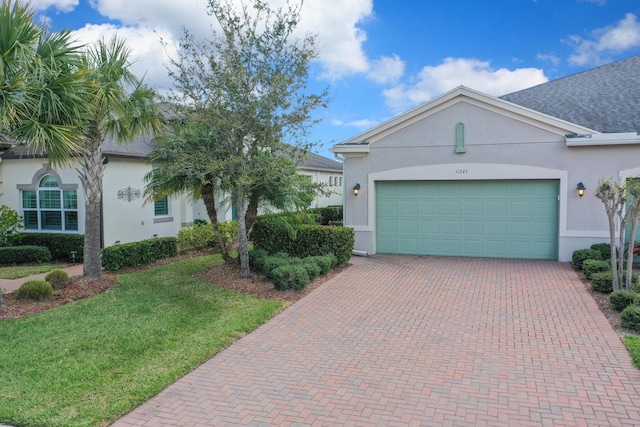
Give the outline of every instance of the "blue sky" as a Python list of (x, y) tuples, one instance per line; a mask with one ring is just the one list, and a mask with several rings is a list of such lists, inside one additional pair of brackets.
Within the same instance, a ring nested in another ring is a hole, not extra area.
[[(317, 32), (321, 47), (319, 58), (314, 64), (312, 85), (319, 88), (329, 85), (333, 100), (328, 109), (322, 112), (323, 122), (312, 130), (311, 138), (322, 143), (315, 151), (330, 158), (329, 147), (460, 85), (464, 85), (488, 94), (498, 96), (634, 55), (640, 55), (640, 0), (306, 0), (302, 12), (301, 31)], [(205, 0), (31, 0), (39, 17), (50, 22), (53, 28), (68, 28), (74, 30), (77, 39), (87, 43), (116, 34), (127, 39), (135, 56), (134, 70), (140, 75), (146, 74), (146, 81), (161, 92), (171, 88), (163, 62), (164, 52), (159, 43), (160, 36), (172, 43), (179, 39), (182, 25), (186, 25), (196, 36), (207, 37), (210, 33)], [(274, 5), (282, 4), (283, 0), (269, 0)]]

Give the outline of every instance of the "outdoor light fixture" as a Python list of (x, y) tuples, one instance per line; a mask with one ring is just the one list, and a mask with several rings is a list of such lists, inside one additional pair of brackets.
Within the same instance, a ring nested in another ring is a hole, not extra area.
[(353, 188), (353, 192), (356, 197), (359, 193), (360, 189), (360, 185), (358, 182)]
[(585, 193), (586, 188), (582, 182), (579, 182), (576, 188), (578, 196), (581, 198), (582, 198)]

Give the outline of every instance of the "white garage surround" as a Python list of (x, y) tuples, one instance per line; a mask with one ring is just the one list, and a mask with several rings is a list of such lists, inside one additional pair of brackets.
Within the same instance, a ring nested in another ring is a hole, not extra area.
[(368, 216), (366, 225), (354, 226), (357, 236), (356, 241), (364, 242), (364, 247), (355, 247), (357, 249), (376, 254), (375, 230), (376, 224), (376, 182), (383, 181), (444, 181), (467, 180), (519, 180), (554, 179), (559, 181), (559, 261), (570, 261), (571, 253), (577, 248), (583, 247), (581, 242), (585, 242), (593, 240), (607, 240), (609, 235), (605, 232), (574, 230), (567, 230), (567, 197), (575, 197), (575, 184), (569, 185), (568, 171), (521, 165), (495, 164), (451, 163), (403, 168), (372, 173), (368, 175), (366, 193), (368, 197)]

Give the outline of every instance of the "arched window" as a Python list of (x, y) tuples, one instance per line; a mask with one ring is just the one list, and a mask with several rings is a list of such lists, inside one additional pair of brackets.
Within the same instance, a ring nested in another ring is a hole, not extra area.
[(35, 231), (78, 231), (78, 218), (77, 189), (63, 189), (55, 176), (50, 174), (46, 174), (39, 181), (36, 189), (23, 189), (21, 192), (21, 198), (25, 229)]

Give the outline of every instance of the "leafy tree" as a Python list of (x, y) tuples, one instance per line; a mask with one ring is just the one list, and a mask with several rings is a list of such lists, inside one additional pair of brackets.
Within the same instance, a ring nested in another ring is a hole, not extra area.
[[(599, 180), (596, 192), (596, 197), (601, 200), (604, 205), (607, 214), (610, 234), (612, 283), (613, 291), (617, 291), (621, 289), (623, 282), (626, 225), (631, 224), (631, 233), (628, 244), (627, 261), (628, 266), (632, 265), (633, 259), (633, 249), (637, 227), (640, 220), (640, 180), (632, 179), (620, 182), (615, 182), (610, 178)], [(631, 290), (631, 283), (632, 269), (629, 267), (626, 276), (626, 289)], [(618, 240), (616, 244), (616, 218), (618, 222), (619, 230)]]
[(11, 236), (15, 234), (23, 228), (23, 220), (19, 213), (5, 205), (1, 205), (0, 208), (0, 246), (8, 246)]
[[(309, 127), (317, 122), (312, 116), (315, 109), (326, 106), (328, 99), (327, 90), (314, 94), (307, 86), (311, 61), (317, 56), (316, 37), (308, 34), (303, 39), (294, 39), (293, 33), (299, 22), (300, 4), (272, 10), (266, 1), (254, 0), (243, 2), (239, 11), (229, 1), (209, 0), (209, 9), (220, 29), (212, 31), (211, 40), (198, 41), (186, 30), (181, 42), (178, 56), (171, 61), (170, 76), (175, 80), (175, 91), (171, 99), (174, 106), (190, 122), (206, 128), (209, 133), (208, 143), (215, 146), (216, 157), (212, 158), (211, 172), (215, 178), (212, 182), (221, 190), (233, 195), (237, 207), (241, 277), (250, 277), (249, 266), (246, 215), (253, 193), (264, 183), (275, 182), (291, 164), (295, 165), (311, 146), (306, 139)], [(296, 148), (283, 149), (283, 141)]]
[(84, 97), (88, 88), (86, 84), (87, 73), (82, 69), (81, 46), (74, 44), (69, 31), (50, 33), (47, 28), (36, 24), (29, 6), (17, 1), (5, 0), (0, 6), (0, 141), (27, 145), (33, 153), (46, 153), (53, 164), (64, 163), (79, 151), (78, 129), (82, 116), (86, 113)]
[(90, 73), (90, 92), (86, 98), (89, 108), (84, 120), (82, 130), (82, 147), (78, 160), (80, 165), (78, 170), (85, 194), (85, 210), (84, 275), (90, 277), (101, 277), (100, 215), (102, 192), (102, 181), (105, 161), (102, 150), (106, 138), (112, 138), (121, 143), (126, 143), (141, 135), (157, 135), (160, 129), (159, 109), (154, 99), (154, 92), (143, 84), (130, 70), (130, 52), (123, 41), (114, 37), (109, 42), (101, 41), (88, 49), (84, 58), (86, 68)]
[[(147, 200), (159, 199), (172, 194), (189, 194), (194, 201), (202, 198), (210, 221), (213, 226), (216, 242), (226, 262), (232, 262), (227, 242), (218, 223), (217, 214), (220, 207), (228, 208), (229, 198), (224, 196), (219, 184), (224, 168), (220, 166), (220, 145), (213, 143), (215, 141), (207, 127), (197, 124), (174, 124), (174, 132), (164, 136), (162, 145), (151, 153), (151, 161), (156, 167), (145, 176), (146, 183), (145, 194)], [(305, 176), (298, 174), (296, 166), (286, 157), (280, 158), (277, 173), (262, 177), (252, 191), (247, 211), (245, 215), (246, 229), (250, 230), (260, 207), (284, 210), (307, 208), (317, 193), (324, 191), (322, 187), (309, 181)], [(273, 156), (269, 154), (264, 158)]]

